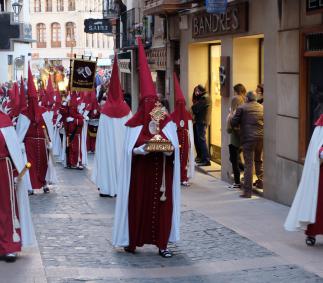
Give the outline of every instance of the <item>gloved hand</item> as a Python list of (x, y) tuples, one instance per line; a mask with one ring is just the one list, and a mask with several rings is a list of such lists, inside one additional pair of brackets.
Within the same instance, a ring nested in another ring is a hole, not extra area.
[(51, 142), (50, 141), (47, 145), (47, 149), (50, 150), (51, 150), (53, 146)]
[(146, 155), (150, 152), (145, 151), (146, 144), (143, 144), (142, 146), (134, 148), (133, 151), (134, 154), (137, 155)]
[(74, 120), (74, 118), (72, 117), (67, 117), (66, 120), (66, 122), (70, 123), (68, 122), (73, 122)]
[(67, 106), (68, 102), (66, 101), (62, 102), (63, 107), (64, 106)]
[(323, 151), (321, 151), (319, 155), (320, 159), (323, 159)]
[(84, 117), (86, 121), (89, 121), (89, 117), (87, 116)]
[(165, 156), (171, 156), (173, 153), (174, 152), (163, 152)]
[(15, 177), (14, 180), (14, 184), (16, 184), (17, 186), (19, 179), (18, 181), (18, 177)]

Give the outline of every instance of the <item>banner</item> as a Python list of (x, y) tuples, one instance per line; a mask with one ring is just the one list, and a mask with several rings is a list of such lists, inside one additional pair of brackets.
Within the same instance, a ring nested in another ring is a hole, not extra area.
[(225, 13), (227, 8), (227, 0), (206, 0), (206, 7), (207, 13), (216, 14)]
[(95, 79), (97, 62), (96, 61), (92, 61), (80, 59), (74, 59), (72, 63), (71, 84), (71, 91), (92, 91), (94, 88), (94, 83)]

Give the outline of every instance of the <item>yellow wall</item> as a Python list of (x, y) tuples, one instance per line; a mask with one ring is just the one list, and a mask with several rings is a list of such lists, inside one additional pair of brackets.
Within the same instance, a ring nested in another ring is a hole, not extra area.
[(255, 90), (258, 83), (259, 77), (259, 38), (238, 38), (233, 40), (233, 85), (241, 83), (246, 87), (247, 91)]
[(209, 82), (208, 81), (208, 44), (196, 44), (189, 46), (189, 62), (188, 66), (189, 72), (188, 76), (189, 80), (189, 98), (188, 105), (192, 105), (192, 94), (195, 86), (200, 84), (208, 89)]

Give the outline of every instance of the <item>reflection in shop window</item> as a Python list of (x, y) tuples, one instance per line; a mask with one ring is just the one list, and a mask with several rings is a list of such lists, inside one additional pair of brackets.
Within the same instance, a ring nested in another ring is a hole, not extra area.
[(323, 115), (323, 75), (322, 71), (323, 67), (323, 57), (313, 57), (309, 59), (309, 78), (308, 85), (310, 113), (309, 125), (310, 129), (309, 133), (311, 138), (311, 136), (314, 130), (314, 125), (315, 121), (319, 118), (322, 113)]

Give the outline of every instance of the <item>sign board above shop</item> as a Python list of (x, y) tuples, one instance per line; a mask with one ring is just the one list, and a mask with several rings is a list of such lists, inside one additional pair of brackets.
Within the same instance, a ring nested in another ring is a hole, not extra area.
[(192, 19), (192, 37), (195, 38), (213, 37), (217, 35), (222, 35), (240, 33), (247, 32), (249, 27), (249, 6), (248, 2), (244, 2), (234, 3), (229, 3), (225, 12), (224, 13), (210, 14), (205, 11), (200, 12), (193, 14)]
[(323, 13), (323, 0), (305, 0), (306, 2), (306, 10), (308, 14), (317, 13)]
[(224, 13), (226, 11), (227, 7), (227, 0), (206, 0), (206, 9), (208, 13)]
[(84, 32), (87, 33), (99, 33), (112, 34), (112, 25), (109, 19), (85, 19), (84, 22)]

